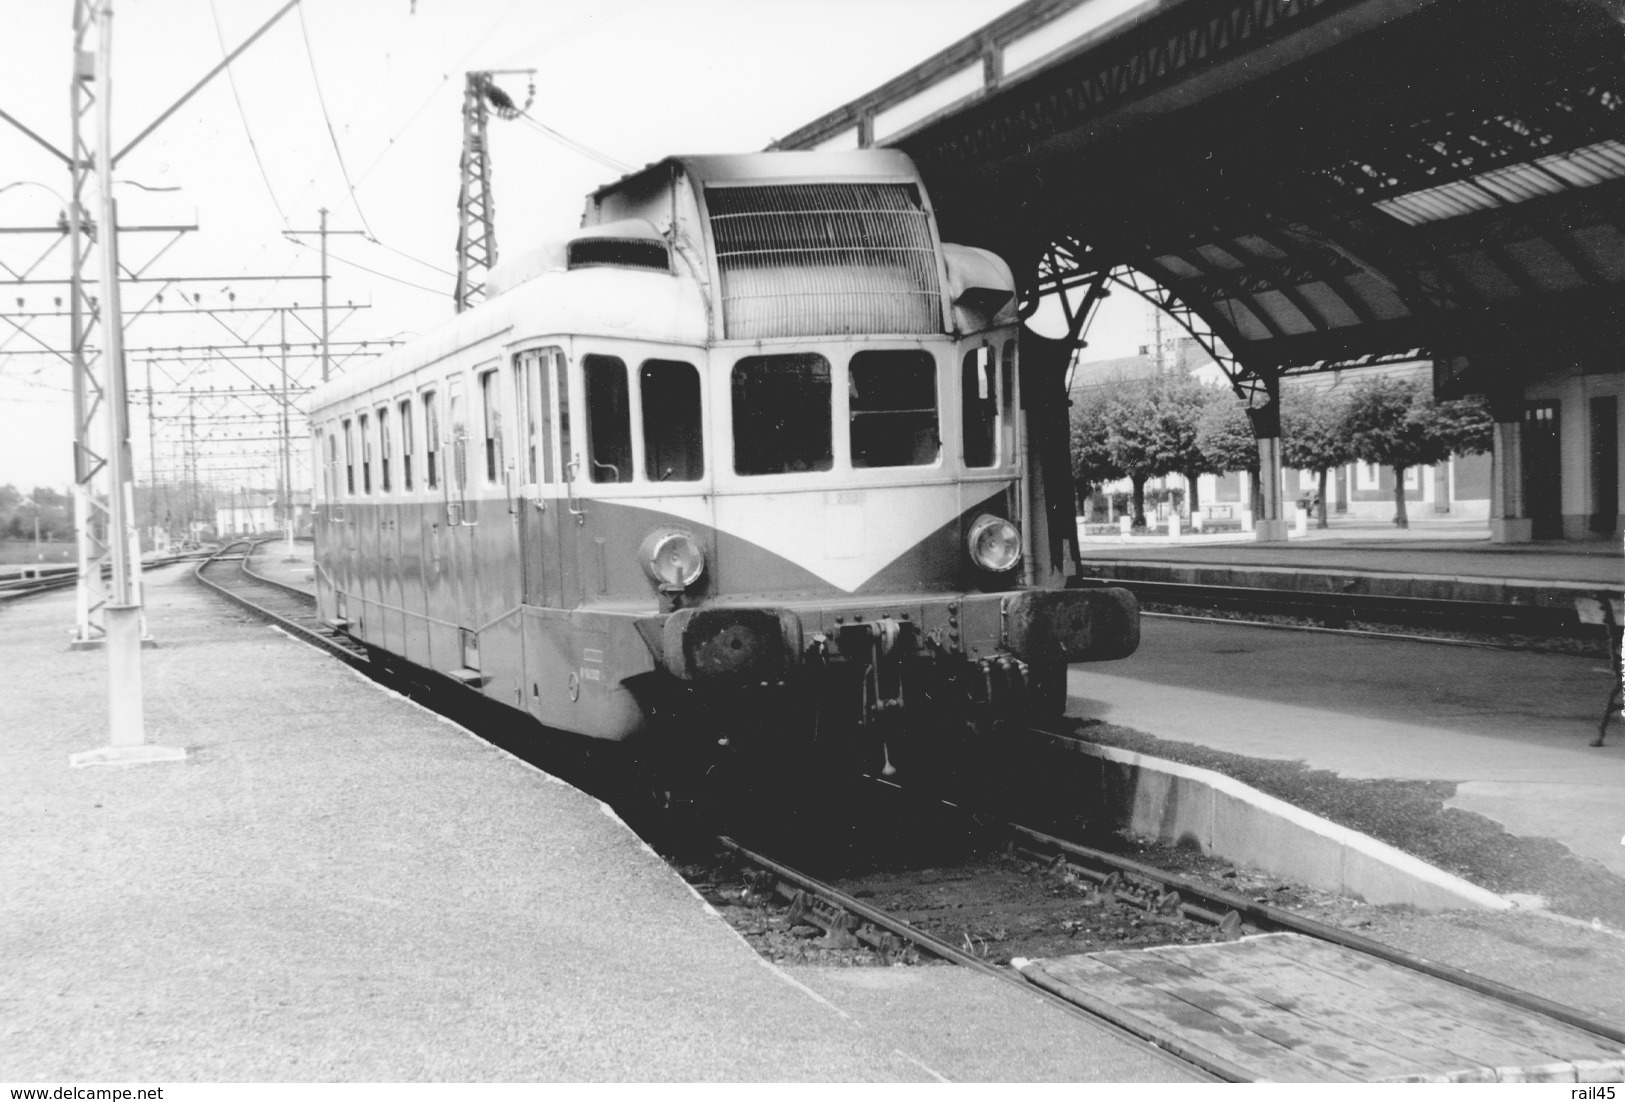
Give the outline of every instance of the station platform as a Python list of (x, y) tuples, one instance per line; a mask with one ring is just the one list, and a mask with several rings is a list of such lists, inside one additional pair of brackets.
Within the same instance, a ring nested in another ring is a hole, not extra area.
[(1357, 519), (1333, 518), (1328, 529), (1311, 528), (1285, 542), (1258, 543), (1250, 534), (1186, 534), (1175, 540), (1162, 536), (1096, 536), (1080, 538), (1080, 553), (1087, 576), (1262, 588), (1275, 588), (1453, 600), (1560, 605), (1605, 589), (1617, 595), (1625, 590), (1625, 550), (1617, 540), (1545, 541), (1523, 544), (1493, 544), (1482, 522), (1414, 520), (1408, 530)]
[[(147, 741), (187, 749), (184, 762), (70, 769), (69, 755), (108, 742), (106, 656), (66, 649), (74, 597), (60, 593), (13, 604), (0, 614), (0, 707), (6, 717), (0, 757), (0, 949), (0, 1081), (159, 1081), (1166, 1081), (1192, 1078), (1186, 1067), (987, 978), (954, 968), (785, 970), (766, 963), (603, 805), (237, 610), (195, 584), (182, 564), (146, 576), (147, 624), (159, 647), (142, 653)], [(295, 578), (309, 569), (270, 557), (272, 568)]]

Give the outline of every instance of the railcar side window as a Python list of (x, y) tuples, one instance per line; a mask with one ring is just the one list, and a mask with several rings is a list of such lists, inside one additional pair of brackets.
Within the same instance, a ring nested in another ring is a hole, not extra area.
[(830, 470), (833, 465), (832, 434), (831, 373), (829, 361), (814, 352), (745, 357), (736, 363), (732, 375), (732, 416), (735, 472), (747, 475)]
[(698, 481), (704, 473), (704, 449), (702, 436), (700, 380), (697, 369), (686, 361), (648, 360), (640, 367), (640, 397), (642, 405), (646, 476), (652, 481)]
[(851, 357), (849, 378), (851, 459), (854, 468), (917, 466), (934, 463), (940, 454), (935, 363), (932, 354), (922, 349), (863, 351)]
[(380, 492), (387, 493), (391, 491), (391, 445), (387, 407), (381, 407), (377, 412), (380, 447), (379, 459), (380, 475)]
[(372, 492), (371, 470), (372, 466), (372, 444), (370, 420), (369, 415), (361, 413), (358, 417), (358, 428), (361, 446), (362, 494), (368, 494)]
[(492, 370), (479, 376), (483, 417), (483, 435), (486, 481), (493, 483), (499, 479), (503, 460), (500, 400), (498, 388), (498, 371)]
[(355, 485), (354, 446), (352, 421), (347, 418), (342, 421), (344, 441), (346, 483), (346, 494), (351, 496), (355, 495)]
[(467, 485), (468, 464), (467, 449), (467, 431), (464, 419), (462, 390), (460, 377), (452, 377), (449, 381), (448, 413), (451, 422), (452, 472), (452, 481), (459, 492), (465, 490)]
[(336, 434), (329, 432), (327, 439), (327, 462), (324, 466), (324, 478), (328, 480), (327, 500), (332, 501), (337, 499), (337, 488), (335, 484), (338, 466), (337, 453), (337, 438)]
[(398, 403), (399, 420), (401, 437), (401, 459), (402, 487), (403, 491), (413, 490), (413, 429), (411, 403), (408, 398)]
[(540, 427), (541, 473), (542, 480), (549, 483), (556, 482), (553, 411), (556, 394), (560, 425), (560, 447), (567, 463), (569, 457), (568, 390), (563, 351), (554, 347), (544, 351), (537, 365), (537, 380), (538, 396), (537, 415)]
[(994, 350), (987, 345), (968, 351), (962, 361), (961, 382), (961, 417), (965, 467), (984, 468), (993, 466), (997, 463), (998, 407), (998, 367)]
[(594, 482), (627, 482), (632, 480), (632, 447), (627, 372), (624, 362), (618, 357), (590, 354), (583, 358), (583, 372), (587, 409), (590, 480)]
[(439, 445), (441, 437), (437, 396), (434, 391), (426, 391), (422, 395), (425, 423), (426, 486), (430, 489), (438, 488), (440, 482), (439, 459)]
[(521, 354), (515, 361), (516, 366), (514, 374), (521, 445), (521, 481), (528, 486), (539, 482), (538, 365), (536, 352)]
[(572, 439), (570, 391), (567, 374), (565, 358), (561, 352), (554, 350), (554, 361), (559, 434), (559, 452), (564, 467), (560, 474), (564, 482), (572, 481), (579, 473), (575, 468)]

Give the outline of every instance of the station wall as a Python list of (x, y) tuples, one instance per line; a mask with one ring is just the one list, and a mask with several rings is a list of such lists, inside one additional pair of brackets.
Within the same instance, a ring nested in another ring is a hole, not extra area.
[[(1615, 362), (1569, 363), (1550, 368), (1524, 389), (1526, 419), (1523, 426), (1525, 509), (1529, 516), (1546, 519), (1552, 528), (1539, 536), (1557, 537), (1556, 524), (1561, 524), (1561, 539), (1579, 539), (1625, 532), (1625, 452), (1619, 445), (1625, 434), (1625, 377), (1616, 354)], [(1555, 433), (1558, 463), (1556, 495), (1550, 493), (1551, 474), (1541, 469), (1540, 445), (1535, 437), (1543, 431)], [(1543, 407), (1553, 411), (1552, 427), (1530, 419)], [(1560, 512), (1553, 514), (1554, 499)]]

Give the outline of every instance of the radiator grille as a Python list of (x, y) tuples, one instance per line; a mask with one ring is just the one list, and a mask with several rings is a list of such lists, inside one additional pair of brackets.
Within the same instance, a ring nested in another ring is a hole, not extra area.
[(935, 333), (943, 331), (937, 265), (928, 217), (913, 186), (904, 184), (818, 184), (804, 185), (709, 188), (706, 195), (720, 271), (725, 337), (737, 339), (867, 333)]

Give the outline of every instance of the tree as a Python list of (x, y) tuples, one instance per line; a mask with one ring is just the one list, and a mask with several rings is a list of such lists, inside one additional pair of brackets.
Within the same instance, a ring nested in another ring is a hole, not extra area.
[(1493, 447), (1494, 420), (1486, 403), (1479, 397), (1435, 403), (1434, 408), (1435, 430), (1443, 439), (1452, 455), (1480, 454), (1489, 452)]
[(1248, 471), (1252, 477), (1252, 511), (1256, 517), (1261, 509), (1261, 489), (1259, 480), (1260, 458), (1256, 437), (1244, 403), (1231, 392), (1218, 390), (1204, 410), (1198, 425), (1197, 443), (1215, 471)]
[(1118, 387), (1113, 398), (1113, 407), (1107, 449), (1112, 462), (1131, 482), (1132, 496), (1133, 528), (1145, 528), (1144, 499), (1145, 482), (1169, 469), (1162, 451), (1162, 413), (1155, 399), (1155, 380), (1136, 380)]
[(1328, 474), (1331, 469), (1348, 463), (1355, 459), (1346, 421), (1347, 403), (1343, 395), (1295, 387), (1282, 395), (1282, 462), (1288, 467), (1315, 472), (1318, 478), (1317, 528), (1328, 528), (1327, 509)]
[(1124, 477), (1124, 472), (1113, 463), (1109, 448), (1113, 407), (1111, 387), (1100, 386), (1087, 388), (1080, 392), (1071, 411), (1070, 442), (1074, 480), (1080, 495), (1086, 494), (1089, 489)]
[(1445, 462), (1453, 453), (1488, 451), (1493, 424), (1483, 403), (1471, 399), (1435, 404), (1421, 386), (1409, 381), (1380, 378), (1361, 381), (1350, 393), (1346, 424), (1354, 458), (1391, 467), (1394, 471), (1395, 525), (1408, 528), (1403, 476), (1409, 468)]
[(12, 483), (0, 486), (0, 530), (10, 538), (19, 538), (22, 528), (21, 518), (18, 514), (18, 508), (23, 496)]
[(1226, 399), (1226, 392), (1203, 384), (1189, 375), (1170, 375), (1159, 378), (1153, 397), (1161, 412), (1161, 430), (1168, 467), (1163, 473), (1174, 472), (1183, 476), (1189, 489), (1188, 507), (1192, 515), (1200, 509), (1198, 482), (1199, 475), (1221, 472), (1201, 446), (1199, 434), (1202, 419), (1209, 405)]

